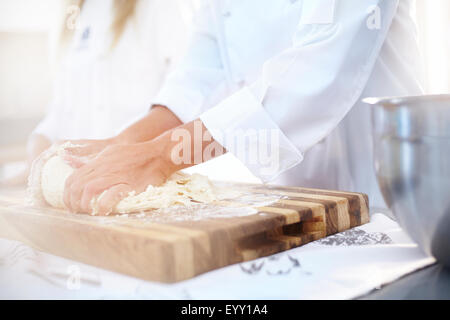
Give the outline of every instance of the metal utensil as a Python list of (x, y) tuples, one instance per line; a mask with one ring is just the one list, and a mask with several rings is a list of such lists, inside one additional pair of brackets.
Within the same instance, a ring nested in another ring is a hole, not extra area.
[(402, 226), (427, 254), (432, 255), (445, 265), (450, 266), (450, 95), (434, 95), (430, 96), (386, 98), (368, 98), (363, 101), (372, 106), (372, 119), (373, 129), (375, 166), (378, 182), (385, 200)]

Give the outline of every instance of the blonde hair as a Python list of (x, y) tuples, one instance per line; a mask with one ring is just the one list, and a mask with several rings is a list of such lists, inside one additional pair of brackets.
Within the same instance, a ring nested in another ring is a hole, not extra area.
[[(110, 50), (112, 50), (118, 43), (124, 31), (128, 21), (134, 16), (138, 0), (112, 0), (114, 1), (113, 5), (114, 17), (110, 27), (113, 34)], [(69, 28), (67, 14), (70, 13), (69, 8), (77, 8), (79, 14), (81, 11), (86, 0), (66, 0), (66, 4), (64, 7), (64, 17), (60, 34), (59, 39), (61, 49), (65, 49), (73, 37), (74, 31), (75, 28)]]

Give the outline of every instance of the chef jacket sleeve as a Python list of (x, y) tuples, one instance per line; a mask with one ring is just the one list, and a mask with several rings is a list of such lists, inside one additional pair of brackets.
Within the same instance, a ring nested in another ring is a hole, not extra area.
[(360, 97), (374, 66), (398, 7), (398, 0), (361, 0), (355, 1), (333, 0), (304, 0), (302, 16), (292, 40), (292, 46), (265, 62), (261, 75), (256, 82), (241, 89), (201, 115), (201, 119), (214, 138), (237, 157), (257, 176), (266, 182), (275, 179), (278, 175), (301, 162), (306, 151), (324, 138), (334, 129)]
[(216, 30), (210, 6), (206, 1), (202, 1), (194, 20), (193, 30), (186, 53), (182, 59), (174, 69), (167, 77), (161, 89), (155, 99), (152, 100), (152, 105), (163, 105), (168, 107), (183, 122), (188, 122), (198, 118), (202, 111), (207, 109), (206, 104), (210, 96), (214, 95), (218, 88), (225, 86), (226, 81), (225, 74), (220, 57), (220, 53), (219, 48), (215, 34)]

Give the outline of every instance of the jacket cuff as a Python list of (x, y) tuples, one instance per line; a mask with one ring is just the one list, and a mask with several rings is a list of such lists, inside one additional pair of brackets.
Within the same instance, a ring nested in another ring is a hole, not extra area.
[(151, 105), (153, 106), (158, 105), (162, 105), (166, 107), (170, 110), (184, 123), (186, 123), (195, 120), (201, 114), (202, 106), (204, 102), (203, 94), (192, 90), (187, 90), (182, 87), (177, 87), (172, 85), (170, 86), (164, 86), (160, 91), (157, 96), (153, 99)]
[(303, 159), (303, 155), (286, 136), (265, 110), (262, 105), (248, 88), (244, 88), (204, 113), (199, 117), (214, 139), (235, 156), (256, 176), (266, 183), (272, 181), (282, 173), (299, 164)]

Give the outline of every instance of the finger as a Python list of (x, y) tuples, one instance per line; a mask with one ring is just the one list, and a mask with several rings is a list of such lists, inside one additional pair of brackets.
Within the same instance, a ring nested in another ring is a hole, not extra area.
[(72, 184), (70, 192), (70, 210), (74, 213), (80, 213), (82, 212), (81, 207), (81, 200), (83, 192), (84, 192), (85, 184), (81, 182), (77, 182), (73, 184)]
[(89, 167), (85, 166), (79, 169), (78, 169), (70, 176), (66, 180), (65, 184), (63, 200), (66, 207), (72, 212), (76, 212), (77, 206), (76, 204), (80, 202), (84, 185), (87, 184), (88, 181), (93, 179), (94, 170)]
[(77, 157), (83, 157), (91, 155), (94, 153), (97, 153), (97, 148), (95, 148), (91, 145), (84, 145), (82, 146), (66, 147), (65, 150), (65, 152), (69, 155)]
[(92, 141), (96, 141), (97, 140), (81, 139), (79, 140), (67, 140), (64, 142), (69, 142), (73, 145), (89, 145), (87, 144), (94, 142)]
[(71, 202), (70, 197), (71, 199), (71, 191), (72, 185), (74, 181), (74, 175), (76, 175), (76, 173), (75, 171), (72, 175), (67, 178), (65, 182), (63, 200), (64, 204), (69, 211), (73, 210), (72, 209), (70, 204)]
[(125, 184), (120, 184), (114, 186), (110, 188), (98, 199), (94, 209), (97, 214), (102, 216), (107, 215), (114, 212), (116, 205), (123, 199), (128, 196), (132, 189), (129, 185)]
[(73, 168), (77, 169), (80, 168), (86, 164), (89, 160), (90, 159), (85, 157), (83, 158), (77, 157), (64, 153), (61, 157), (67, 164)]
[(101, 178), (92, 181), (87, 184), (84, 188), (81, 199), (80, 208), (83, 213), (88, 213), (92, 212), (92, 200), (102, 194), (106, 190), (107, 190), (115, 185), (114, 180), (110, 179)]

